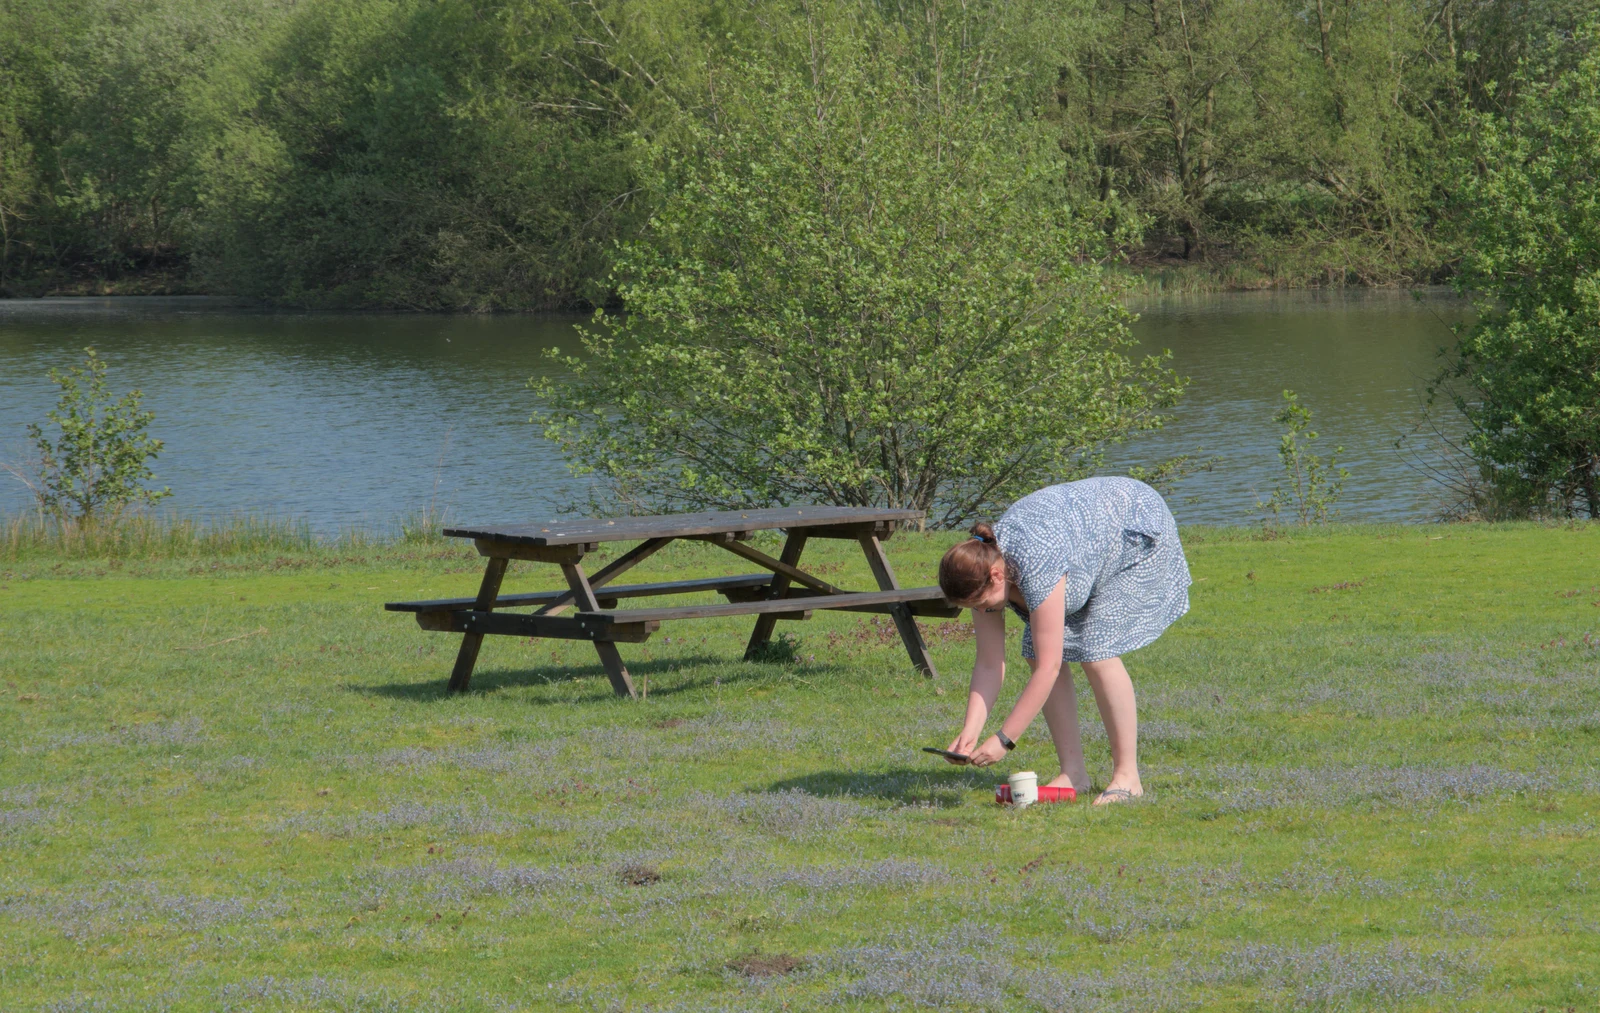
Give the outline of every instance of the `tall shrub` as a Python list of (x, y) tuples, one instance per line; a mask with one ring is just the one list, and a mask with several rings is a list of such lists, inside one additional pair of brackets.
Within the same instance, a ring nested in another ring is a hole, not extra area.
[(115, 521), (130, 504), (152, 504), (171, 495), (169, 488), (152, 489), (143, 484), (155, 476), (149, 465), (162, 449), (164, 443), (146, 434), (155, 414), (142, 407), (143, 392), (136, 389), (115, 399), (108, 390), (107, 366), (92, 347), (85, 349), (85, 363), (60, 371), (52, 368), (47, 375), (62, 390), (56, 407), (46, 415), (56, 435), (35, 423), (25, 428), (38, 456), (36, 475), (11, 464), (5, 467), (32, 488), (42, 514), (64, 521), (87, 523), (99, 520)]
[(1585, 53), (1571, 68), (1547, 75), (1531, 69), (1519, 84), (1519, 104), (1513, 119), (1488, 113), (1474, 119), (1473, 169), (1465, 173), (1459, 196), (1465, 218), (1459, 287), (1477, 297), (1480, 318), (1461, 332), (1455, 362), (1442, 379), (1458, 381), (1444, 388), (1470, 428), (1465, 446), (1478, 465), (1492, 501), (1502, 513), (1600, 514), (1600, 188), (1600, 46), (1600, 22), (1581, 32)]
[(1019, 5), (973, 6), (946, 22), (932, 3), (897, 22), (854, 16), (844, 6), (803, 19), (769, 46), (722, 65), (692, 147), (660, 151), (648, 169), (655, 210), (641, 238), (623, 245), (613, 275), (627, 315), (600, 313), (585, 337), (587, 356), (567, 359), (576, 379), (542, 391), (556, 405), (541, 420), (577, 464), (617, 497), (641, 509), (740, 507), (805, 501), (921, 508), (945, 526), (988, 511), (1041, 484), (1085, 474), (1106, 442), (1155, 425), (1182, 385), (1158, 358), (1131, 359), (1128, 316), (1095, 262), (1106, 249), (1107, 205), (1069, 199), (1064, 155), (1033, 115), (1035, 81), (1023, 63), (994, 59)]
[(1325, 523), (1338, 512), (1332, 507), (1341, 496), (1348, 470), (1339, 465), (1339, 456), (1345, 448), (1337, 446), (1326, 460), (1313, 449), (1321, 435), (1311, 428), (1312, 411), (1300, 404), (1298, 394), (1290, 390), (1283, 390), (1284, 407), (1274, 415), (1273, 421), (1283, 427), (1278, 452), (1283, 472), (1268, 500), (1256, 504), (1263, 515), (1274, 519), (1291, 512), (1299, 524)]

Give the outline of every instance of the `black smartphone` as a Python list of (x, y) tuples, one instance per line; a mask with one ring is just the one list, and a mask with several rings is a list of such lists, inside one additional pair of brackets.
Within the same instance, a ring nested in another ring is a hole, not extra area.
[(970, 763), (970, 756), (939, 748), (933, 747), (923, 747), (923, 751), (929, 753), (939, 755), (962, 764)]

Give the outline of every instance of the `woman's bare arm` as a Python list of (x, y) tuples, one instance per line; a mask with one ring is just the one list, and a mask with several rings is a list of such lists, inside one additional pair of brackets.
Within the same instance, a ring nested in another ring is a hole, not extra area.
[[(1014, 742), (1024, 733), (1039, 713), (1053, 690), (1061, 668), (1064, 630), (1066, 581), (1063, 577), (1040, 606), (1029, 613), (1035, 659), (1033, 673), (1018, 700), (1001, 726), (1001, 731)], [(996, 736), (991, 736), (977, 751), (970, 754), (974, 763), (981, 766), (997, 762), (1007, 752)], [(977, 673), (975, 668), (974, 687), (976, 692)], [(971, 707), (969, 702), (969, 725)]]
[(1041, 710), (1053, 690), (1061, 669), (1065, 618), (1065, 580), (1064, 576), (1039, 607), (1029, 614), (1036, 662), (1032, 676), (1001, 728), (1013, 741), (1023, 735)]
[(954, 752), (970, 755), (975, 747), (1003, 682), (1005, 671), (1004, 609), (989, 610), (973, 609), (972, 618), (976, 641), (976, 657), (971, 679), (965, 720), (961, 732), (948, 748)]

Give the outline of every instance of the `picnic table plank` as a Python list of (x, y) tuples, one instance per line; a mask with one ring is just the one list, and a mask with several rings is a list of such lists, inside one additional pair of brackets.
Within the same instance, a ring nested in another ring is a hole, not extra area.
[[(603, 600), (644, 597), (699, 592), (719, 592), (768, 587), (775, 576), (771, 572), (646, 584), (608, 586), (596, 591), (597, 598)], [(449, 598), (385, 603), (385, 610), (405, 612), (426, 612), (473, 609), (477, 598)], [(493, 607), (499, 609), (550, 604), (559, 601), (569, 601), (573, 595), (570, 589), (499, 595)], [(591, 587), (595, 586), (595, 578), (590, 578)]]
[[(886, 614), (890, 614), (893, 606), (888, 604), (852, 605), (840, 605), (833, 603), (836, 596), (825, 595), (802, 588), (791, 588), (783, 600), (808, 599), (812, 607), (826, 610)], [(911, 598), (906, 603), (914, 616), (934, 618), (958, 618), (963, 610), (940, 597)], [(731, 602), (762, 602), (770, 599), (764, 588), (744, 589), (728, 589), (724, 594)], [(904, 593), (919, 593), (927, 589), (912, 589)], [(786, 614), (778, 614), (778, 619), (791, 618)], [(818, 605), (818, 599), (822, 599), (824, 603)]]
[(831, 595), (810, 595), (743, 603), (710, 604), (670, 607), (581, 611), (573, 617), (582, 620), (598, 620), (622, 623), (662, 621), (676, 619), (707, 618), (802, 611), (822, 608), (845, 610), (858, 606), (882, 606), (905, 602), (909, 597), (916, 600), (943, 600), (943, 593), (937, 586), (923, 588), (868, 592), (848, 592)]
[(586, 622), (576, 618), (468, 610), (453, 610), (417, 613), (418, 626), (431, 631), (468, 633), (592, 641), (601, 638), (612, 641), (631, 642), (645, 642), (659, 627), (659, 623), (628, 623)]
[(775, 529), (832, 528), (855, 525), (918, 523), (924, 516), (921, 511), (825, 506), (804, 506), (741, 511), (728, 511), (614, 518), (557, 518), (546, 521), (522, 524), (452, 527), (444, 529), (444, 535), (541, 547), (570, 545), (609, 541), (688, 537)]

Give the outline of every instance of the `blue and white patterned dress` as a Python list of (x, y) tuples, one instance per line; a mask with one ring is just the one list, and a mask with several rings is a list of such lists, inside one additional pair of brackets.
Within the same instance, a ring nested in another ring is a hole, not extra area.
[[(1064, 575), (1066, 579), (1064, 662), (1097, 661), (1117, 657), (1149, 644), (1188, 610), (1188, 587), (1192, 583), (1173, 517), (1161, 495), (1145, 483), (1128, 478), (1104, 477), (1045, 487), (1015, 502), (995, 526), (996, 540), (1018, 575), (1018, 583), (1030, 612), (1040, 606)], [(1034, 658), (1031, 624), (1025, 629), (1022, 648), (1025, 658)]]

